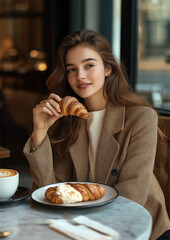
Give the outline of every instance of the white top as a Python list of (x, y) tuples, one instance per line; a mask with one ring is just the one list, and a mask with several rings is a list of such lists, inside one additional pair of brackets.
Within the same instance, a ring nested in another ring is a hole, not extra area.
[(91, 181), (95, 181), (95, 168), (96, 162), (97, 152), (100, 136), (101, 131), (103, 123), (104, 116), (106, 111), (106, 109), (102, 109), (102, 110), (91, 112), (89, 112), (90, 117), (87, 120), (87, 129), (89, 140), (89, 166), (90, 164), (89, 176)]

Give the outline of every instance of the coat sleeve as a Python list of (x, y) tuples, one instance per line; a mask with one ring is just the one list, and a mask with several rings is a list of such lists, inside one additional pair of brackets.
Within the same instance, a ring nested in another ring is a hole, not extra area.
[(147, 107), (147, 110), (141, 114), (137, 116), (134, 122), (133, 126), (131, 126), (130, 135), (129, 145), (128, 145), (126, 158), (124, 163), (120, 170), (117, 184), (115, 186), (116, 189), (118, 189), (120, 195), (130, 199), (144, 206), (147, 200), (152, 180), (155, 157), (157, 142), (157, 126), (158, 120), (157, 113), (153, 110)]
[(53, 165), (53, 157), (52, 150), (48, 135), (47, 135), (44, 140), (40, 146), (36, 151), (32, 152), (30, 152), (31, 146), (31, 136), (28, 140), (25, 145), (23, 150), (24, 154), (28, 161), (30, 166), (30, 169), (33, 180), (33, 189), (35, 189), (42, 186), (54, 183), (56, 182)]

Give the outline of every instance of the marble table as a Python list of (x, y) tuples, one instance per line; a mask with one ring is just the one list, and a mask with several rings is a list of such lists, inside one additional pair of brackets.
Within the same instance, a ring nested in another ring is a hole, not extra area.
[(118, 231), (120, 234), (120, 240), (148, 240), (151, 232), (152, 226), (152, 220), (150, 214), (141, 206), (136, 203), (125, 198), (119, 196), (112, 202), (108, 204), (98, 207), (82, 209), (64, 209), (40, 205), (29, 198), (23, 201), (10, 205), (0, 206), (0, 231), (9, 229), (13, 231), (12, 235), (9, 236), (5, 239), (12, 240), (48, 240), (46, 239), (55, 240), (66, 240), (71, 239), (54, 230), (50, 229), (46, 222), (47, 219), (59, 219), (63, 218), (63, 213), (68, 213), (72, 217), (83, 215), (91, 219), (99, 222)]

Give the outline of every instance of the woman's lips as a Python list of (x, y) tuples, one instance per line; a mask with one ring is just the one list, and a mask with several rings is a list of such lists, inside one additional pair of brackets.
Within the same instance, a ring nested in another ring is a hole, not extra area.
[(91, 86), (91, 83), (82, 83), (84, 84), (79, 84), (77, 87), (78, 89), (83, 90), (89, 87), (90, 84)]

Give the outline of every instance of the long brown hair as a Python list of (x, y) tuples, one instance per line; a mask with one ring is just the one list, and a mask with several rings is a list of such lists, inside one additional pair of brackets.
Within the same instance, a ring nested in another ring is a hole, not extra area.
[[(68, 95), (75, 96), (80, 102), (84, 104), (84, 99), (80, 98), (71, 88), (67, 80), (67, 75), (65, 65), (65, 60), (68, 50), (78, 45), (83, 45), (92, 47), (98, 53), (102, 59), (105, 67), (109, 65), (112, 70), (110, 75), (105, 79), (104, 88), (104, 92), (106, 93), (108, 100), (115, 105), (122, 105), (126, 106), (133, 105), (138, 105), (151, 106), (137, 95), (130, 89), (127, 81), (125, 72), (116, 60), (112, 52), (111, 46), (106, 39), (95, 31), (83, 29), (79, 31), (72, 33), (65, 37), (59, 47), (57, 55), (57, 61), (56, 68), (52, 74), (47, 80), (47, 84), (49, 91), (57, 94), (61, 97)], [(72, 116), (66, 116), (68, 117), (63, 117), (56, 121), (56, 122), (51, 128), (49, 133), (50, 133), (53, 142), (57, 143), (57, 150), (60, 154), (64, 152), (68, 151), (69, 147), (74, 143), (77, 138), (79, 129), (82, 119)]]

